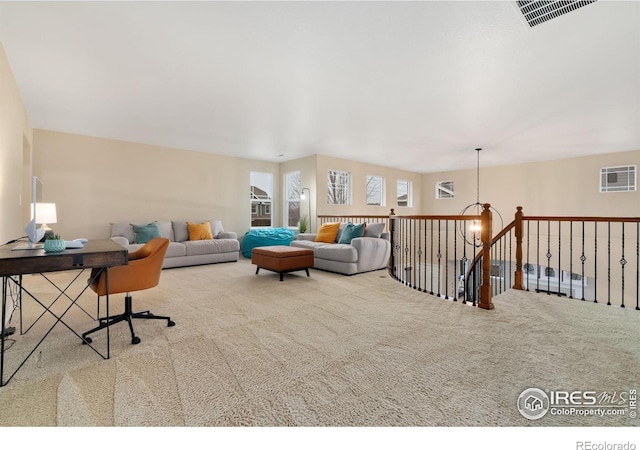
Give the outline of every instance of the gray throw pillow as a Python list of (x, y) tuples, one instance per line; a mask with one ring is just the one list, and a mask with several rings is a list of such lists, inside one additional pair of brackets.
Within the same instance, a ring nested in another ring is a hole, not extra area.
[(175, 242), (183, 242), (189, 240), (189, 236), (186, 221), (173, 221), (172, 223), (174, 235)]
[(224, 229), (222, 225), (222, 221), (220, 220), (209, 220), (212, 232), (213, 237), (215, 238), (220, 234), (218, 233), (224, 232)]
[(340, 240), (342, 233), (347, 225), (351, 224), (351, 222), (342, 222), (340, 225), (335, 238), (335, 241), (337, 244)]
[(381, 222), (382, 223), (367, 223), (365, 228), (364, 237), (373, 237), (380, 238), (383, 232), (385, 227), (385, 223)]

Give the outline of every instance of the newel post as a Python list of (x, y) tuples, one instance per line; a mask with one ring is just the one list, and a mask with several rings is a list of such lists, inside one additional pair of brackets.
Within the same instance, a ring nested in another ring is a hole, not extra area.
[(513, 286), (513, 289), (524, 290), (523, 282), (522, 259), (523, 252), (522, 251), (523, 227), (523, 218), (522, 207), (518, 205), (517, 210), (515, 217), (515, 227), (516, 249), (515, 254), (516, 258), (515, 271), (514, 275), (515, 283)]
[(490, 310), (495, 308), (491, 297), (491, 251), (492, 229), (492, 214), (490, 208), (490, 204), (484, 203), (481, 215), (481, 230), (482, 252), (482, 283), (480, 287), (480, 299), (477, 307)]

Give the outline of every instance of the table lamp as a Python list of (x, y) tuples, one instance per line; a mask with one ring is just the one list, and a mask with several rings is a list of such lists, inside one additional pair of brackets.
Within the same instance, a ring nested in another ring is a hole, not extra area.
[(49, 224), (57, 223), (56, 204), (54, 203), (36, 203), (36, 216), (35, 221), (37, 224), (41, 224), (45, 232), (43, 239), (53, 238), (54, 234), (52, 229), (48, 227), (48, 223)]

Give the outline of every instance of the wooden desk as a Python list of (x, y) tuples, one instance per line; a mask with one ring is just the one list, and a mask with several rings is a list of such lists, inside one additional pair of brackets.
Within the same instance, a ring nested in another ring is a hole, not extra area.
[[(43, 274), (49, 272), (63, 271), (77, 269), (89, 269), (98, 268), (106, 272), (106, 280), (108, 284), (108, 268), (128, 264), (128, 253), (125, 248), (111, 240), (89, 240), (82, 249), (69, 249), (62, 252), (50, 253), (45, 253), (43, 249), (32, 250), (12, 250), (10, 246), (0, 247), (0, 277), (2, 277), (2, 299), (0, 347), (0, 386), (6, 385), (58, 323), (62, 324), (79, 337), (82, 343), (82, 337), (68, 324), (64, 322), (63, 318), (66, 313), (78, 300), (81, 294), (74, 298), (69, 297), (66, 293), (71, 284), (63, 288), (56, 286), (60, 293), (71, 300), (71, 304), (60, 317), (50, 310), (51, 305), (45, 305), (26, 290), (22, 284), (22, 275), (29, 274)], [(5, 381), (4, 374), (5, 327), (6, 318), (7, 286), (10, 282), (16, 283), (19, 288), (20, 303), (23, 291), (36, 301), (48, 312), (56, 318), (55, 322), (25, 359)], [(88, 344), (97, 353), (105, 359), (109, 359), (109, 331), (107, 327), (107, 351), (105, 356), (94, 347)], [(109, 315), (109, 296), (106, 294), (106, 314)]]

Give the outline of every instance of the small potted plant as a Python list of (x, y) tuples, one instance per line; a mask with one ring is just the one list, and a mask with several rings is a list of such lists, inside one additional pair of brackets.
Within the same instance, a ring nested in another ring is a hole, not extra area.
[(65, 240), (61, 238), (59, 234), (55, 233), (53, 238), (47, 238), (44, 243), (44, 249), (46, 253), (64, 251), (66, 247)]
[(306, 233), (306, 232), (308, 228), (309, 220), (308, 216), (304, 215), (306, 216), (302, 216), (299, 222), (299, 233)]

